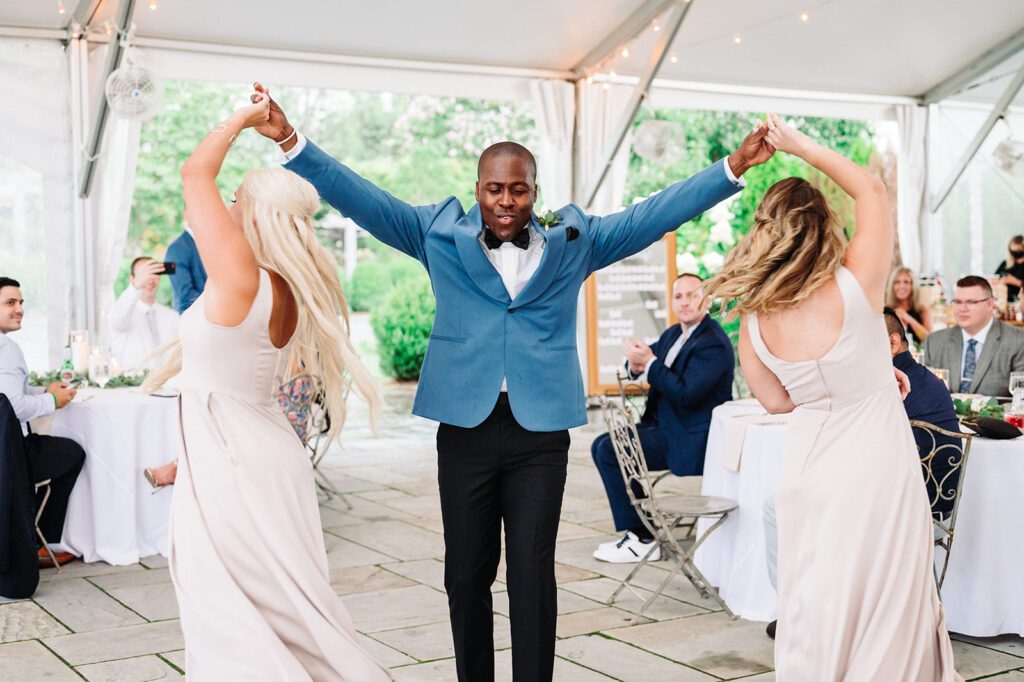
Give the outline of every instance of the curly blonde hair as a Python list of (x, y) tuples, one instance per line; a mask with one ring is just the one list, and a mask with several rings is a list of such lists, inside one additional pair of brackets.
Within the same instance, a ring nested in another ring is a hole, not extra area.
[[(313, 224), (313, 216), (320, 206), (319, 197), (313, 185), (289, 171), (279, 168), (259, 168), (246, 172), (238, 192), (243, 208), (242, 229), (259, 267), (279, 275), (286, 281), (297, 306), (298, 320), (290, 347), (288, 367), (300, 368), (312, 376), (331, 420), (329, 435), (332, 439), (340, 430), (346, 417), (345, 398), (351, 386), (367, 401), (372, 426), (375, 431), (382, 404), (379, 388), (357, 354), (350, 338), (348, 308), (338, 277), (336, 259), (318, 240)], [(180, 341), (176, 337), (153, 353), (165, 356), (164, 365), (149, 375), (143, 385), (145, 391), (155, 390), (181, 371), (182, 355)]]
[(846, 237), (822, 192), (802, 178), (792, 177), (777, 182), (768, 189), (757, 209), (752, 229), (729, 254), (720, 272), (707, 282), (705, 288), (708, 297), (721, 299), (723, 310), (731, 308), (730, 316), (775, 313), (795, 306), (804, 300), (835, 275), (843, 260), (847, 244)]

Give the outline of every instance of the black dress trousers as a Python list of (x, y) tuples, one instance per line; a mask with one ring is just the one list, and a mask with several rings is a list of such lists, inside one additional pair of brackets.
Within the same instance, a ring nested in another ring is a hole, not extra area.
[[(40, 529), (49, 543), (59, 543), (61, 539), (69, 498), (85, 460), (85, 452), (79, 444), (67, 438), (31, 434), (25, 437), (24, 446), (30, 481), (36, 483), (51, 478), (51, 494), (39, 522)], [(42, 500), (44, 492), (40, 491), (37, 498), (37, 509)]]
[(440, 424), (437, 435), (438, 473), (445, 544), (445, 585), (448, 597), (459, 682), (489, 682), (494, 679), (493, 622), (491, 590), (500, 560), (502, 522), (505, 528), (506, 580), (510, 605), (513, 671), (515, 682), (544, 682), (552, 679), (557, 611), (554, 566), (555, 545), (566, 476), (569, 431), (533, 432), (522, 427), (513, 416), (506, 393), (501, 393), (492, 413), (484, 422), (472, 429)]

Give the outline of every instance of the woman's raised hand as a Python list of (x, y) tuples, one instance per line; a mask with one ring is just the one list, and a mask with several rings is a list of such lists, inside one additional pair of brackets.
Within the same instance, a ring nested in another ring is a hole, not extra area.
[(776, 150), (785, 152), (802, 157), (807, 150), (814, 145), (813, 141), (803, 133), (783, 122), (777, 114), (769, 113), (767, 122), (768, 128), (766, 139)]
[(269, 95), (262, 93), (258, 93), (253, 98), (253, 103), (239, 109), (235, 114), (242, 119), (242, 127), (244, 128), (265, 126), (268, 122), (270, 117), (270, 100)]

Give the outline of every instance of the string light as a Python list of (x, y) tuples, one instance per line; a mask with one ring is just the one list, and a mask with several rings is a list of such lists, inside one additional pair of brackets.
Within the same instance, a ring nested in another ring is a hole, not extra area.
[(158, 9), (158, 7), (157, 0), (149, 0), (149, 4), (148, 5), (149, 9), (154, 11)]
[(57, 10), (60, 15), (64, 15), (66, 13), (66, 9), (63, 0), (58, 0), (57, 5)]
[(593, 77), (592, 75), (588, 75), (586, 79), (586, 83), (589, 85), (593, 83)]
[(602, 89), (606, 91), (610, 89), (610, 86), (608, 82), (604, 82), (602, 86)]
[(615, 71), (616, 70), (610, 70), (609, 73), (609, 78), (611, 79), (615, 79), (617, 75)]
[(670, 62), (673, 63), (677, 63), (678, 59), (676, 54), (673, 51), (670, 55)]
[(809, 14), (806, 12), (802, 12), (800, 15), (800, 20), (806, 24), (809, 20)]
[(654, 32), (659, 32), (661, 29), (659, 21), (658, 17), (657, 19), (656, 17), (653, 21), (652, 27)]
[(741, 44), (742, 40), (741, 36), (738, 34), (736, 34), (733, 39), (734, 44)]
[(620, 52), (620, 53), (623, 58), (627, 58), (630, 56), (630, 52), (628, 46), (623, 46)]

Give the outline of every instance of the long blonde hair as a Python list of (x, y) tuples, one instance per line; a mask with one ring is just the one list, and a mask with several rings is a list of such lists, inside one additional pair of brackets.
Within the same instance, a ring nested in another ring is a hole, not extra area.
[(730, 315), (769, 314), (795, 306), (808, 297), (835, 274), (842, 262), (847, 244), (847, 239), (823, 194), (804, 179), (792, 177), (777, 182), (768, 189), (757, 209), (751, 230), (729, 254), (720, 272), (706, 283), (705, 288), (708, 297), (721, 299), (723, 311), (735, 303)]
[(885, 305), (894, 310), (902, 305), (896, 298), (894, 291), (894, 285), (896, 280), (900, 275), (905, 274), (911, 279), (911, 293), (909, 298), (911, 309), (915, 311), (920, 311), (923, 307), (920, 301), (920, 291), (918, 286), (917, 279), (910, 268), (901, 266), (894, 269), (891, 273), (889, 278), (885, 296)]
[(1024, 235), (1014, 235), (1009, 241), (1007, 248), (1008, 249), (1007, 258), (1005, 261), (1005, 268), (1008, 270), (1012, 269), (1016, 263), (1012, 253), (1013, 246), (1024, 247)]
[[(375, 432), (382, 402), (378, 386), (356, 353), (349, 336), (349, 322), (347, 305), (338, 277), (335, 258), (318, 240), (311, 218), (320, 206), (318, 194), (312, 185), (291, 172), (280, 168), (260, 168), (246, 172), (237, 194), (243, 210), (242, 229), (259, 266), (282, 277), (288, 285), (298, 310), (298, 320), (291, 344), (287, 367), (300, 369), (312, 376), (330, 418), (329, 438), (333, 438), (341, 429), (346, 417), (345, 397), (352, 386), (368, 403), (371, 423)], [(164, 364), (148, 376), (143, 385), (145, 391), (155, 390), (181, 371), (182, 355), (180, 341), (176, 338), (155, 351), (153, 355), (165, 355)]]

